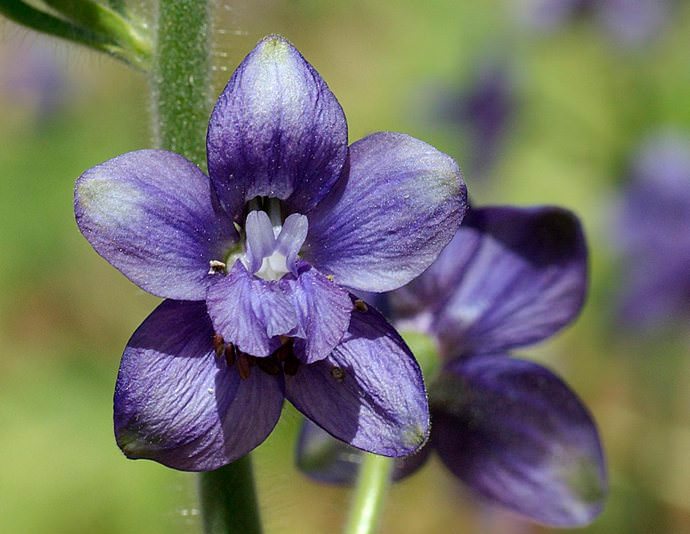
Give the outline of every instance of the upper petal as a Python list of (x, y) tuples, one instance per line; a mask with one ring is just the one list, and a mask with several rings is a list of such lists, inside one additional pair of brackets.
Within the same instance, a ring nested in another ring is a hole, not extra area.
[(430, 389), (433, 423), (432, 443), (449, 469), (474, 490), (494, 504), (501, 505), (541, 523), (562, 527), (580, 526), (589, 523), (600, 513), (607, 490), (606, 472), (601, 445), (594, 421), (584, 405), (562, 380), (546, 369), (534, 363), (501, 356), (483, 356), (456, 362), (442, 374), (438, 382)]
[(348, 331), (340, 343), (327, 358), (310, 365), (301, 365), (294, 376), (286, 376), (286, 397), (304, 414), (335, 437), (363, 450), (388, 456), (406, 456), (418, 450), (426, 441), (429, 429), (428, 405), (420, 369), (403, 340), (378, 312), (371, 308), (361, 307), (352, 313)]
[(350, 146), (349, 171), (344, 173), (328, 197), (313, 210), (309, 217), (309, 231), (303, 252), (306, 259), (322, 272), (334, 275), (337, 283), (357, 290), (381, 292), (398, 288), (418, 275), (431, 264), (458, 229), (466, 207), (466, 191), (459, 168), (451, 158), (423, 142), (402, 134), (385, 132), (371, 135)]
[(222, 260), (235, 239), (236, 233), (229, 218), (214, 208), (209, 180), (193, 163), (176, 154), (159, 150), (143, 150), (124, 154), (88, 170), (76, 181), (74, 206), (77, 223), (81, 231), (97, 252), (141, 288), (162, 297), (190, 300), (201, 300), (205, 299), (209, 261)]
[(195, 471), (212, 470), (238, 459), (263, 441), (275, 425), (281, 412), (283, 397), (282, 386), (278, 378), (259, 371), (252, 372), (247, 380), (240, 380), (237, 370), (228, 367), (224, 359), (216, 357), (212, 344), (213, 331), (204, 304), (168, 300), (163, 302), (134, 333), (125, 350), (118, 375), (114, 402), (116, 439), (124, 453), (131, 458), (148, 458), (177, 469)]
[[(577, 216), (566, 210), (554, 207), (521, 208), (491, 207), (470, 211), (453, 244), (443, 253), (441, 269), (453, 270), (458, 278), (444, 291), (437, 291), (442, 303), (431, 328), (439, 339), (447, 357), (461, 356), (470, 353), (491, 353), (529, 344), (546, 338), (572, 321), (583, 305), (587, 286), (587, 248)], [(459, 253), (454, 266), (452, 255), (465, 244), (473, 250), (471, 254)], [(454, 277), (446, 273), (448, 281)]]
[(340, 174), (347, 154), (347, 126), (342, 108), (318, 73), (286, 39), (272, 34), (263, 39), (238, 67), (217, 101), (210, 119), (207, 140), (207, 151), (209, 174), (223, 204), (234, 217), (239, 217), (246, 201), (257, 196), (267, 196), (284, 200), (291, 211), (306, 213), (326, 195)]

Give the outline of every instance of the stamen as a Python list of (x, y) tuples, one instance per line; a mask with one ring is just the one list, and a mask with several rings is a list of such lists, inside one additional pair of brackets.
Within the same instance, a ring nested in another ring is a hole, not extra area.
[(216, 357), (220, 358), (223, 354), (224, 348), (224, 340), (222, 336), (218, 334), (214, 334), (212, 340), (213, 347)]
[(224, 274), (226, 271), (226, 264), (218, 260), (210, 260), (209, 264), (210, 268), (209, 269), (208, 274)]
[(335, 281), (334, 280), (334, 275), (330, 274), (326, 276), (327, 280), (329, 280), (331, 282)]
[(232, 366), (235, 362), (236, 358), (236, 351), (234, 345), (229, 342), (225, 347), (224, 354), (226, 362), (228, 366)]
[(330, 371), (331, 376), (338, 382), (343, 382), (345, 378), (345, 371), (341, 368), (337, 366), (333, 366)]
[(294, 355), (291, 351), (290, 354), (285, 360), (283, 366), (284, 373), (289, 376), (295, 376), (301, 363), (299, 359)]
[(238, 372), (241, 379), (244, 380), (248, 379), (250, 375), (251, 364), (250, 359), (245, 353), (239, 352), (236, 359)]
[(362, 312), (366, 312), (368, 311), (368, 307), (366, 303), (361, 299), (356, 299), (354, 302), (354, 308), (358, 311)]
[(266, 357), (256, 358), (255, 362), (258, 367), (263, 371), (270, 375), (275, 376), (279, 374), (281, 370), (280, 363), (272, 356)]

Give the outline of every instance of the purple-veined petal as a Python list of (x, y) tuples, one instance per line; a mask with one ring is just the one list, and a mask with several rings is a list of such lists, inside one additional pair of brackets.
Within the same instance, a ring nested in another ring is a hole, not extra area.
[(545, 368), (534, 363), (502, 356), (480, 356), (469, 360), (453, 362), (430, 389), (433, 424), (432, 444), (450, 470), (484, 498), (495, 504), (501, 505), (541, 523), (563, 527), (586, 525), (601, 511), (607, 488), (606, 471), (599, 437), (592, 417), (579, 399), (562, 380)]
[(466, 208), (466, 189), (457, 164), (449, 157), (423, 142), (403, 134), (384, 132), (371, 135), (350, 146), (349, 171), (344, 173), (329, 195), (309, 214), (309, 231), (303, 252), (305, 258), (322, 272), (334, 275), (336, 283), (358, 290), (382, 292), (400, 287), (418, 275), (431, 264), (458, 229)]
[(305, 363), (312, 363), (322, 359), (329, 355), (343, 337), (348, 328), (353, 307), (352, 302), (347, 292), (329, 280), (315, 269), (309, 266), (302, 261), (297, 278), (292, 283), (292, 294), (300, 327), (297, 334), (301, 339), (296, 340), (294, 347), (296, 356)]
[(210, 260), (222, 260), (236, 238), (236, 233), (229, 218), (214, 208), (209, 180), (193, 163), (176, 154), (160, 150), (142, 150), (122, 155), (87, 170), (76, 182), (74, 206), (77, 223), (82, 233), (98, 253), (141, 288), (158, 296), (186, 300), (201, 300), (205, 298)]
[(249, 272), (253, 273), (259, 270), (262, 264), (263, 259), (271, 255), (276, 247), (276, 240), (271, 222), (267, 213), (263, 211), (251, 211), (247, 216), (245, 225), (247, 256), (249, 263)]
[[(341, 485), (351, 485), (355, 482), (362, 459), (362, 451), (336, 439), (311, 421), (305, 420), (302, 426), (297, 445), (296, 458), (297, 467), (302, 473), (319, 482)], [(392, 479), (398, 481), (412, 474), (425, 463), (429, 456), (431, 448), (427, 446), (416, 453), (406, 457), (395, 458)]]
[(357, 448), (382, 455), (398, 457), (408, 455), (418, 450), (425, 442), (429, 433), (428, 405), (420, 369), (403, 340), (378, 312), (371, 308), (353, 310), (348, 331), (340, 343), (328, 357), (313, 364), (300, 366), (294, 376), (286, 376), (286, 396), (302, 413), (337, 438)]
[(306, 213), (326, 195), (339, 176), (347, 155), (347, 125), (342, 108), (318, 73), (286, 39), (272, 34), (263, 39), (238, 67), (217, 102), (210, 119), (207, 140), (207, 151), (209, 174), (222, 203), (235, 218), (240, 216), (245, 202), (257, 196), (267, 196), (284, 200), (290, 211)]
[(128, 457), (152, 459), (172, 468), (194, 471), (212, 470), (238, 459), (261, 443), (273, 429), (280, 415), (284, 396), (280, 379), (258, 371), (252, 372), (247, 380), (241, 380), (236, 369), (228, 367), (224, 359), (216, 357), (212, 344), (213, 330), (203, 302), (187, 302), (166, 300), (140, 326), (129, 341), (122, 359), (115, 392), (115, 431), (118, 444)]
[(209, 290), (207, 300), (208, 309), (216, 332), (244, 352), (257, 357), (268, 356), (281, 345), (280, 336), (297, 337), (294, 347), (296, 356), (306, 364), (325, 358), (342, 338), (348, 326), (353, 304), (345, 291), (305, 263), (300, 263), (297, 277), (289, 275), (279, 280), (268, 281), (251, 275), (238, 260), (226, 277), (217, 277)]
[[(474, 249), (471, 255), (462, 256), (455, 267), (461, 276), (455, 290), (435, 316), (432, 329), (439, 339), (447, 358), (473, 354), (497, 352), (543, 340), (572, 321), (583, 305), (587, 284), (587, 249), (578, 219), (569, 211), (554, 207), (519, 208), (505, 207), (491, 207), (470, 211), (456, 239), (459, 246), (464, 239)], [(443, 258), (443, 264), (450, 265), (447, 258)], [(480, 244), (473, 243), (479, 236)], [(454, 243), (448, 252), (455, 249)]]
[(296, 262), (297, 256), (306, 238), (308, 230), (308, 220), (306, 216), (294, 213), (287, 217), (282, 226), (282, 228), (277, 240), (276, 250), (286, 258), (286, 266), (293, 275), (297, 275), (297, 267)]
[(292, 292), (287, 279), (269, 281), (253, 276), (238, 259), (227, 276), (217, 276), (209, 288), (207, 299), (208, 312), (212, 320), (215, 332), (221, 335), (226, 342), (231, 342), (244, 352), (257, 357), (268, 356), (281, 345), (280, 336), (289, 334), (297, 328), (297, 317), (292, 298)]

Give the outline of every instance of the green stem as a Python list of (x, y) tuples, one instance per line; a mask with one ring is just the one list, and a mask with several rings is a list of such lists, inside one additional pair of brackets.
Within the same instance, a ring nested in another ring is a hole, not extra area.
[[(209, 7), (206, 0), (160, 0), (158, 16), (156, 52), (151, 79), (154, 127), (158, 147), (179, 153), (204, 168), (205, 164), (205, 137), (211, 105), (210, 92), (210, 78)], [(262, 532), (250, 458), (247, 456), (219, 469), (199, 474), (200, 504), (205, 532), (209, 534), (254, 534)]]
[(387, 457), (365, 453), (363, 457), (356, 486), (353, 497), (353, 501), (348, 522), (344, 530), (344, 534), (373, 534), (377, 529), (384, 507), (386, 494), (391, 482), (391, 475), (395, 460)]
[(205, 136), (211, 104), (210, 96), (209, 23), (209, 6), (206, 0), (161, 0), (159, 4), (158, 22), (157, 53), (154, 63), (152, 82), (154, 89), (154, 123), (157, 142), (159, 146), (183, 155), (200, 166), (205, 167)]
[(225, 534), (229, 533), (248, 534), (257, 534), (261, 532), (260, 522), (255, 494), (251, 461), (248, 455), (233, 463), (211, 472), (201, 474), (199, 481), (199, 489), (204, 530), (205, 534)]

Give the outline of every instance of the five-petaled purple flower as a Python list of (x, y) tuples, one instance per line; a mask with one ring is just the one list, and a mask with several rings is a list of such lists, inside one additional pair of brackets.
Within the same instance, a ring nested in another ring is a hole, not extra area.
[(653, 135), (643, 142), (629, 172), (630, 181), (624, 190), (617, 214), (615, 243), (621, 250), (622, 284), (619, 301), (619, 314), (624, 323), (636, 329), (657, 327), (681, 320), (690, 314), (690, 136), (678, 132), (664, 131)]
[[(522, 208), (491, 207), (469, 210), (461, 229), (435, 263), (421, 276), (403, 288), (388, 294), (380, 306), (397, 319), (399, 327), (424, 331), (433, 337), (445, 365), (429, 387), (432, 428), (429, 444), (418, 453), (397, 461), (393, 476), (397, 480), (410, 474), (422, 465), (434, 449), (448, 469), (486, 501), (506, 508), (538, 522), (559, 526), (586, 525), (600, 512), (607, 485), (603, 454), (594, 421), (585, 406), (560, 378), (539, 364), (509, 356), (510, 350), (544, 340), (573, 320), (583, 305), (587, 282), (587, 250), (579, 222), (571, 212), (555, 207)], [(304, 426), (298, 445), (298, 465), (309, 475), (324, 482), (349, 483), (353, 478), (359, 456), (332, 441), (311, 425)]]
[(414, 452), (427, 440), (429, 419), (427, 399), (419, 367), (402, 339), (378, 312), (350, 294), (348, 289), (383, 292), (403, 286), (427, 268), (456, 232), (465, 212), (466, 192), (457, 163), (429, 145), (400, 133), (375, 133), (347, 147), (347, 125), (341, 106), (316, 71), (289, 42), (278, 36), (268, 36), (242, 62), (217, 101), (210, 119), (207, 137), (208, 177), (184, 157), (158, 149), (127, 153), (86, 171), (78, 180), (74, 197), (78, 226), (97, 252), (139, 286), (165, 300), (136, 331), (125, 348), (115, 391), (115, 430), (118, 444), (129, 458), (149, 458), (182, 470), (212, 470), (242, 456), (264, 441), (278, 420), (284, 398), (330, 434), (358, 448), (384, 455), (401, 456)]

